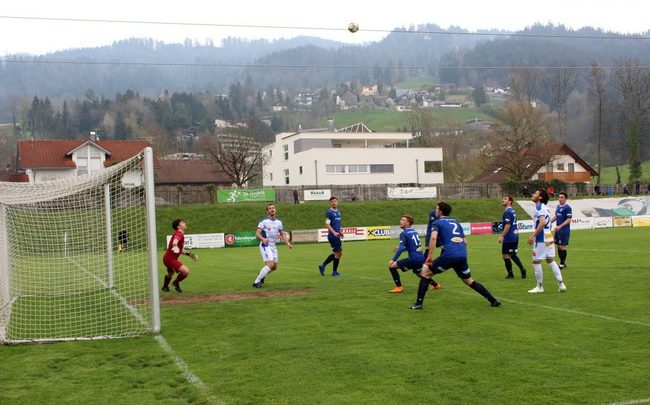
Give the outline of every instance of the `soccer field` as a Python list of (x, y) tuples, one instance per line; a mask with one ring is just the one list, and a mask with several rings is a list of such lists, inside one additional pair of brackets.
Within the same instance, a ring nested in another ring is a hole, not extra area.
[(199, 263), (188, 261), (191, 276), (182, 284), (184, 293), (162, 293), (162, 335), (130, 339), (0, 347), (2, 384), (0, 403), (138, 403), (255, 403), (346, 403), (571, 404), (650, 403), (650, 292), (650, 265), (647, 256), (650, 228), (616, 228), (573, 232), (565, 275), (568, 293), (559, 294), (551, 270), (544, 264), (546, 293), (534, 295), (526, 292), (535, 285), (528, 245), (520, 244), (520, 254), (528, 270), (528, 279), (506, 279), (496, 236), (469, 236), (469, 261), (473, 276), (504, 303), (500, 308), (491, 308), (483, 298), (461, 282), (452, 271), (435, 277), (444, 288), (427, 293), (423, 312), (406, 309), (416, 299), (417, 279), (403, 272), (404, 294), (386, 294), (393, 284), (386, 266), (398, 241), (346, 242), (340, 268), (343, 278), (321, 277), (316, 267), (330, 251), (327, 244), (296, 245), (292, 251), (281, 245), (279, 270), (269, 276), (262, 291), (250, 287), (262, 264), (258, 248), (198, 250)]

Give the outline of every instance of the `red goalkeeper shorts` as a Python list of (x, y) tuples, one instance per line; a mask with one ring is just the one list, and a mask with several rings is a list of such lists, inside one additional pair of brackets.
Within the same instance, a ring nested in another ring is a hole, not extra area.
[(181, 267), (183, 264), (176, 258), (170, 257), (163, 257), (163, 262), (166, 267), (168, 270), (172, 270), (176, 272), (179, 272)]

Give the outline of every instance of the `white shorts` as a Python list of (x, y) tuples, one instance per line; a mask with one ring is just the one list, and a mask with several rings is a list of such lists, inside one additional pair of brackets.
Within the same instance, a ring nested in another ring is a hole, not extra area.
[(260, 252), (262, 256), (263, 261), (266, 262), (271, 261), (278, 262), (278, 253), (277, 248), (275, 245), (271, 246), (272, 245), (263, 246), (260, 243)]
[(544, 242), (536, 242), (533, 252), (533, 261), (540, 261), (549, 258), (555, 258), (555, 246), (553, 242), (548, 243)]

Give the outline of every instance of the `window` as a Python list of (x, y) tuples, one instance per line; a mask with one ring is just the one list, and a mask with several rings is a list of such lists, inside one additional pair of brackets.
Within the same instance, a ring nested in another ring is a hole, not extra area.
[(284, 169), (285, 180), (285, 184), (287, 185), (290, 184), (289, 171), (289, 169)]
[(272, 150), (269, 150), (269, 157), (273, 158), (272, 157)]
[(289, 154), (288, 149), (289, 149), (287, 144), (285, 144), (284, 146), (283, 144), (284, 160), (288, 160), (289, 158)]
[(392, 164), (371, 164), (370, 167), (370, 173), (393, 173), (394, 171), (394, 165)]
[(303, 166), (299, 166), (299, 174), (302, 175), (303, 173)]
[(342, 144), (338, 143), (333, 143), (332, 146), (334, 148), (341, 148), (342, 146)]
[(424, 169), (425, 173), (441, 173), (442, 171), (442, 161), (425, 161), (424, 164)]
[(368, 173), (368, 165), (348, 165), (348, 173)]
[(556, 170), (559, 171), (563, 171), (565, 170), (564, 165), (564, 163), (558, 163), (556, 166)]
[(77, 175), (81, 176), (89, 173), (96, 172), (102, 170), (102, 165), (101, 156), (95, 156), (88, 154), (84, 155), (79, 155), (76, 160), (77, 171)]
[(273, 179), (273, 173), (269, 173), (269, 179), (272, 183)]
[(326, 165), (326, 173), (333, 174), (345, 173), (345, 170), (346, 166), (344, 165)]
[(573, 163), (568, 163), (568, 171), (570, 172), (574, 172), (575, 170), (575, 164)]

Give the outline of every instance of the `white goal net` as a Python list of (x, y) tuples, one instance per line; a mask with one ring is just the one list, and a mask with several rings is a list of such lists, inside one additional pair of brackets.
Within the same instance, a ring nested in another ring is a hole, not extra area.
[(0, 183), (0, 343), (16, 343), (125, 337), (160, 331), (157, 282), (152, 153), (149, 147), (137, 156), (96, 173), (40, 183)]

